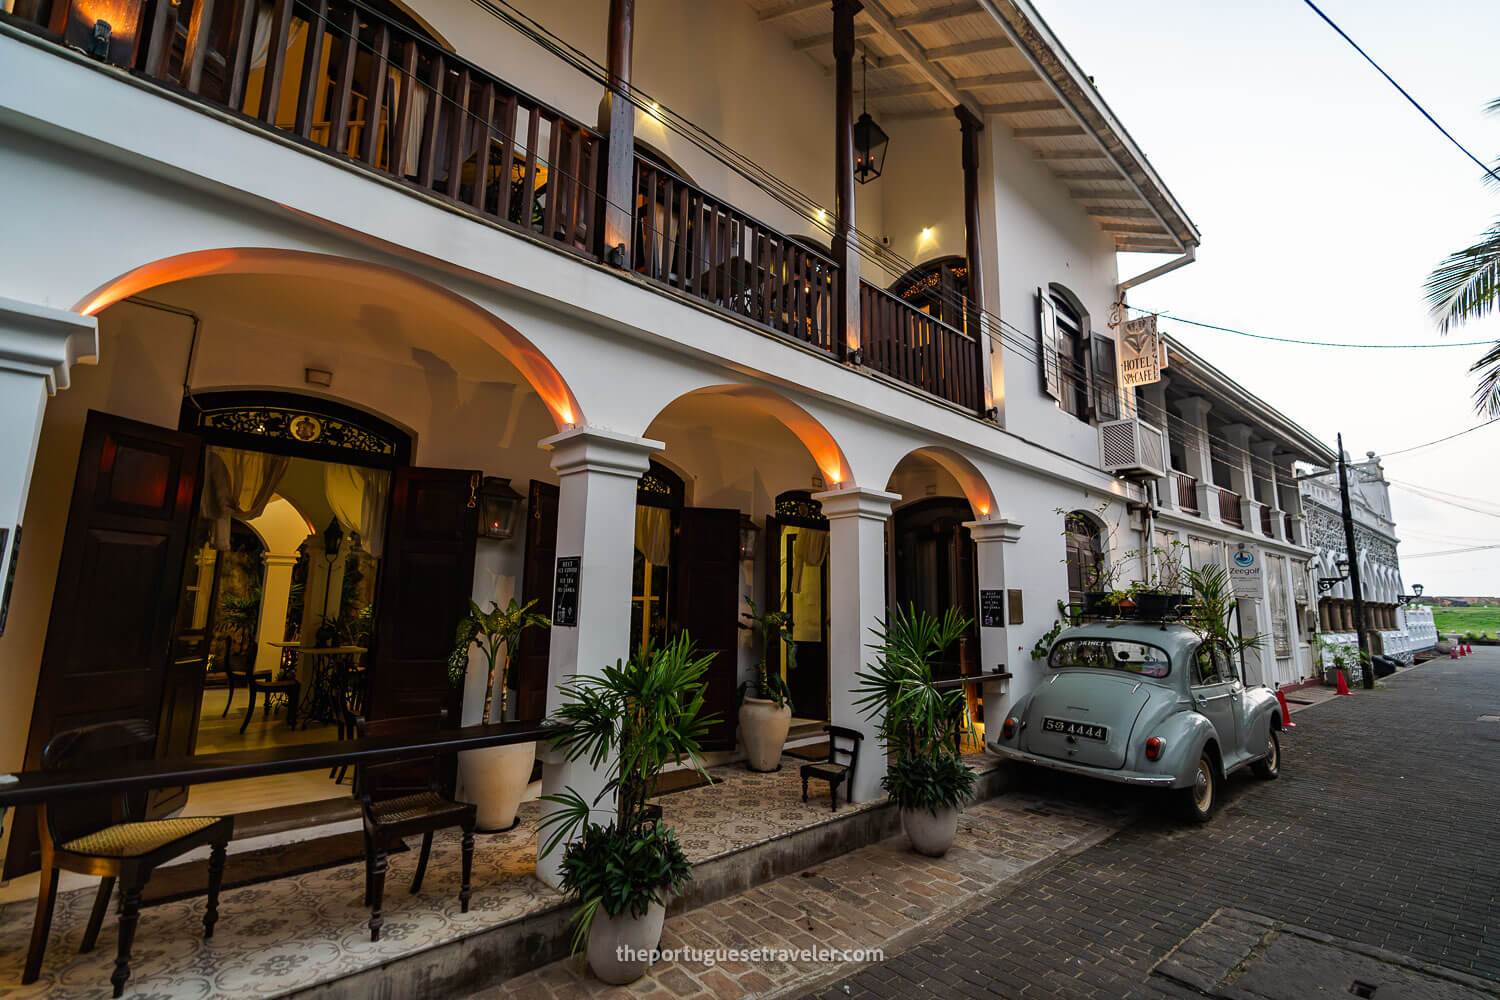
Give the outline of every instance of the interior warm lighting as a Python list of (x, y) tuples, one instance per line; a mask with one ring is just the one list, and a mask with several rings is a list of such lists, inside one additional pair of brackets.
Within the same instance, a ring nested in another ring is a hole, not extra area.
[(128, 67), (133, 61), (139, 33), (140, 4), (135, 0), (74, 0), (69, 9), (64, 33), (66, 41), (97, 59)]
[(515, 366), (548, 408), (559, 431), (582, 421), (581, 408), (567, 383), (548, 358), (522, 334), (479, 305), (443, 287), (400, 270), (358, 260), (308, 252), (259, 248), (226, 248), (190, 252), (158, 260), (125, 273), (84, 297), (73, 310), (91, 317), (119, 301), (168, 283), (213, 275), (273, 275), (377, 285), (399, 294), (439, 297), (470, 320), (466, 327)]
[(933, 235), (933, 227), (924, 227), (920, 232), (920, 239), (925, 242), (931, 240)]
[(817, 220), (821, 222), (826, 220), (827, 214), (825, 210), (819, 207), (815, 212)]

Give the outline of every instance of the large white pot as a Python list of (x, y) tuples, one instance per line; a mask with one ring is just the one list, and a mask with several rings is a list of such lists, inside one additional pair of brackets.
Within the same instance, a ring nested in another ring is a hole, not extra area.
[(477, 805), (477, 828), (482, 832), (493, 832), (510, 828), (514, 825), (519, 804), (529, 783), (535, 760), (536, 743), (526, 743), (477, 749), (459, 753), (459, 771), (463, 789), (462, 799)]
[(771, 700), (746, 697), (739, 711), (738, 719), (742, 741), (746, 751), (748, 768), (753, 771), (767, 772), (779, 770), (782, 751), (791, 725), (792, 711), (789, 703), (777, 708)]
[(950, 849), (956, 834), (959, 810), (951, 807), (939, 810), (936, 814), (924, 809), (901, 809), (900, 814), (903, 828), (916, 852), (931, 857), (941, 857)]
[(605, 983), (616, 985), (628, 984), (642, 977), (651, 965), (650, 960), (642, 954), (659, 948), (664, 923), (665, 905), (655, 903), (650, 905), (645, 915), (636, 917), (627, 912), (612, 918), (601, 908), (596, 912), (591, 924), (586, 951), (588, 963), (595, 976)]

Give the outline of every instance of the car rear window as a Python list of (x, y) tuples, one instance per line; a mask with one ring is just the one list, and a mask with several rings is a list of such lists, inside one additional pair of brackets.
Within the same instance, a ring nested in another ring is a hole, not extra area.
[(1111, 639), (1080, 639), (1063, 640), (1055, 644), (1049, 656), (1049, 666), (1055, 669), (1074, 668), (1109, 669), (1156, 678), (1167, 677), (1170, 672), (1170, 659), (1167, 653), (1158, 647), (1134, 641)]

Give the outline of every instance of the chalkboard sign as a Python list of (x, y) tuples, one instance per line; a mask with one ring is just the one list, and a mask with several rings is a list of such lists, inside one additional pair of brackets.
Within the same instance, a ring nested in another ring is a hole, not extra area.
[(557, 557), (556, 566), (552, 619), (553, 625), (567, 627), (577, 627), (581, 568), (581, 557)]
[(1000, 628), (1005, 626), (1004, 608), (1005, 596), (1004, 592), (1000, 590), (980, 590), (980, 623), (982, 627), (992, 628)]

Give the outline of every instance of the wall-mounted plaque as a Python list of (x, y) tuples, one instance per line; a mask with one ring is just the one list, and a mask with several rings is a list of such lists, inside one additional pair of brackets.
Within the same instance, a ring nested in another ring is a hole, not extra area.
[(557, 557), (556, 565), (552, 619), (553, 625), (567, 627), (577, 627), (580, 594), (581, 556)]
[(1009, 621), (1011, 625), (1018, 625), (1024, 622), (1022, 589), (1010, 589), (1008, 593), (1009, 601)]
[(980, 599), (980, 626), (987, 628), (1000, 628), (1005, 626), (1004, 606), (1005, 596), (1002, 590), (982, 590), (979, 595)]

